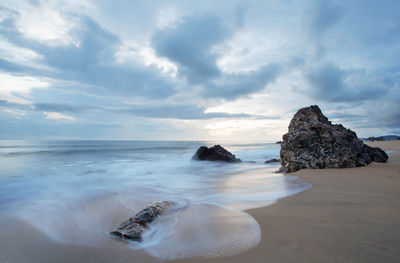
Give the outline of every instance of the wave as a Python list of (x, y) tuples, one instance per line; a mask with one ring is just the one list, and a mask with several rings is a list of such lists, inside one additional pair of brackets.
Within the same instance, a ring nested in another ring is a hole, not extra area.
[[(228, 149), (235, 148), (235, 154), (245, 162), (234, 164), (226, 164), (218, 162), (200, 162), (190, 161), (191, 156), (200, 144), (211, 144), (200, 142), (62, 142), (36, 143), (37, 148), (30, 147), (32, 143), (19, 143), (25, 147), (3, 148), (0, 158), (0, 220), (2, 215), (13, 216), (25, 221), (52, 239), (58, 242), (88, 246), (113, 247), (122, 246), (121, 242), (110, 239), (108, 233), (125, 220), (147, 205), (164, 200), (174, 201), (180, 204), (179, 209), (155, 222), (145, 234), (143, 243), (129, 243), (132, 249), (143, 249), (153, 256), (162, 259), (202, 256), (225, 256), (240, 252), (257, 244), (261, 236), (258, 224), (245, 210), (271, 204), (278, 199), (307, 189), (311, 186), (295, 177), (278, 175), (273, 172), (279, 168), (277, 164), (263, 164), (264, 157), (275, 158), (279, 156), (279, 146), (272, 144), (249, 143), (243, 144), (236, 143), (224, 144)], [(9, 142), (9, 146), (18, 144)], [(245, 160), (258, 161), (250, 163)], [(24, 156), (35, 156), (28, 159)]]
[(67, 154), (79, 154), (92, 153), (99, 152), (97, 153), (108, 152), (129, 152), (156, 151), (163, 150), (161, 151), (187, 150), (187, 147), (148, 147), (144, 148), (136, 148), (114, 149), (105, 149), (107, 148), (99, 149), (85, 149), (63, 150), (49, 150), (27, 151), (19, 151), (0, 153), (0, 156), (5, 156), (3, 157), (12, 156), (30, 155), (39, 154), (56, 154), (60, 155)]

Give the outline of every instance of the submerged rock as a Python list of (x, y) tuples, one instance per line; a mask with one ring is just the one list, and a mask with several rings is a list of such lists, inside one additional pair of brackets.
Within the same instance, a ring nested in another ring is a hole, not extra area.
[(233, 154), (225, 149), (219, 145), (215, 145), (215, 146), (209, 148), (205, 146), (201, 146), (192, 157), (193, 160), (198, 160), (205, 161), (203, 160), (212, 161), (219, 161), (232, 162), (230, 163), (237, 162), (241, 162), (241, 160), (236, 158)]
[(278, 159), (273, 158), (273, 159), (266, 160), (264, 163), (274, 163), (279, 162), (282, 160)]
[(136, 241), (142, 241), (142, 235), (146, 230), (151, 222), (152, 222), (159, 216), (164, 213), (167, 209), (176, 203), (169, 201), (163, 201), (163, 202), (148, 206), (136, 214), (136, 215), (121, 223), (117, 230), (111, 232), (110, 234), (114, 236), (123, 240)]
[(346, 168), (363, 166), (367, 165), (373, 161), (380, 162), (387, 162), (388, 158), (387, 154), (379, 148), (370, 147), (357, 138), (356, 133), (346, 128), (340, 124), (334, 125), (324, 116), (318, 106), (314, 105), (309, 107), (303, 108), (298, 111), (291, 120), (288, 133), (284, 135), (280, 150), (282, 170), (289, 173), (305, 168)]

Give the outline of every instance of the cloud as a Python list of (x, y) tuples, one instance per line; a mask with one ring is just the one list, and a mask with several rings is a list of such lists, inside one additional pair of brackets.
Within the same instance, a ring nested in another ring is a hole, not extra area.
[(86, 106), (73, 104), (59, 103), (34, 103), (33, 105), (33, 109), (37, 111), (49, 112), (66, 113), (64, 112), (75, 113), (83, 113), (92, 110), (100, 109), (97, 107), (90, 106), (84, 105)]
[[(92, 92), (94, 88), (97, 94), (114, 94), (132, 96), (140, 96), (152, 98), (163, 98), (168, 97), (174, 94), (176, 84), (173, 79), (165, 75), (155, 66), (150, 66), (129, 63), (117, 63), (115, 54), (122, 43), (120, 39), (100, 26), (91, 18), (83, 16), (76, 20), (80, 21), (78, 26), (68, 31), (73, 37), (75, 44), (49, 45), (45, 42), (29, 39), (22, 33), (18, 31), (15, 18), (11, 18), (1, 23), (7, 24), (7, 28), (0, 29), (0, 33), (4, 34), (14, 46), (13, 48), (22, 50), (26, 53), (35, 54), (40, 57), (43, 64), (47, 69), (40, 70), (29, 67), (27, 63), (20, 64), (11, 57), (7, 56), (7, 60), (0, 64), (0, 68), (37, 76), (43, 76), (60, 80), (80, 82), (83, 87), (91, 86)], [(12, 52), (9, 48), (7, 52)]]
[(216, 63), (216, 61), (219, 55), (212, 52), (211, 48), (215, 45), (227, 39), (232, 33), (232, 28), (225, 24), (223, 20), (219, 17), (214, 15), (201, 15), (187, 18), (186, 17), (183, 21), (168, 27), (156, 31), (152, 38), (152, 43), (157, 55), (166, 58), (179, 65), (178, 73), (182, 76), (186, 77), (189, 83), (197, 84), (207, 80), (219, 77), (222, 74)]
[[(204, 1), (200, 4), (187, 1), (166, 1), (131, 3), (120, 1), (110, 4), (103, 1), (17, 0), (0, 4), (0, 110), (1, 135), (23, 133), (25, 137), (58, 136), (72, 134), (76, 137), (97, 135), (103, 138), (137, 138), (148, 138), (151, 131), (151, 138), (166, 138), (177, 131), (193, 134), (207, 134), (206, 126), (219, 122), (228, 124), (217, 130), (233, 139), (238, 133), (228, 133), (227, 129), (255, 122), (259, 137), (275, 136), (287, 127), (289, 115), (304, 105), (319, 104), (327, 113), (334, 112), (335, 122), (353, 125), (364, 133), (387, 130), (399, 130), (399, 104), (400, 65), (398, 60), (400, 49), (399, 1), (391, 0), (380, 2), (367, 0), (362, 3), (355, 1), (317, 0), (295, 1)], [(48, 113), (59, 120), (45, 118), (44, 112)], [(272, 122), (274, 133), (267, 129)]]
[(152, 43), (157, 55), (166, 58), (170, 60), (178, 65), (178, 74), (186, 79), (189, 85), (197, 85), (201, 87), (201, 95), (207, 98), (221, 98), (229, 100), (235, 99), (262, 90), (270, 82), (274, 81), (281, 71), (281, 66), (276, 63), (269, 63), (255, 70), (239, 72), (229, 73), (222, 72), (216, 62), (221, 56), (212, 48), (226, 41), (233, 35), (235, 26), (243, 24), (244, 8), (238, 10), (239, 5), (235, 13), (238, 20), (232, 25), (227, 25), (219, 16), (211, 15), (204, 15), (187, 18), (169, 27), (158, 30), (152, 37)]
[(108, 114), (122, 114), (140, 117), (151, 118), (170, 119), (193, 120), (202, 120), (218, 118), (244, 118), (267, 119), (275, 119), (280, 117), (275, 116), (240, 114), (242, 113), (235, 114), (220, 112), (206, 112), (206, 108), (188, 104), (160, 104), (162, 105), (146, 104), (128, 105), (116, 107), (99, 107), (87, 105), (81, 105), (62, 103), (34, 103), (29, 105), (14, 103), (4, 100), (0, 100), (0, 107), (9, 110), (35, 111), (42, 112), (50, 119), (56, 119), (75, 120), (75, 118), (65, 114), (83, 115), (89, 113), (96, 113), (97, 115)]
[(329, 0), (316, 0), (310, 11), (311, 14), (308, 14), (310, 18), (309, 24), (309, 28), (311, 37), (317, 39), (322, 37), (325, 33), (327, 31), (337, 23), (344, 14), (345, 10), (341, 7)]
[(41, 63), (42, 57), (37, 53), (29, 49), (15, 46), (4, 38), (0, 36), (0, 62), (0, 67), (4, 68), (4, 63), (7, 63), (7, 61), (20, 65), (24, 65), (28, 67), (37, 68), (41, 68), (45, 67)]
[(240, 119), (247, 118), (261, 120), (275, 120), (280, 118), (278, 115), (272, 115), (235, 113), (217, 112), (207, 112), (206, 108), (204, 107), (188, 104), (163, 104), (159, 105), (153, 104), (146, 104), (126, 105), (110, 107), (103, 107), (88, 105), (82, 105), (62, 103), (34, 103), (30, 105), (9, 102), (5, 100), (0, 100), (0, 107), (8, 111), (29, 112), (42, 112), (50, 119), (55, 119), (57, 118), (67, 120), (76, 120), (76, 118), (68, 115), (81, 116), (85, 116), (92, 113), (97, 116), (101, 116), (106, 114), (125, 115), (145, 118), (166, 119), (189, 120), (229, 119)]
[(242, 72), (229, 74), (225, 74), (221, 79), (213, 81), (206, 83), (203, 92), (204, 96), (207, 97), (231, 99), (235, 99), (255, 92), (263, 90), (267, 84), (275, 80), (282, 70), (282, 66), (272, 63), (255, 70), (247, 72)]
[(310, 69), (305, 75), (310, 85), (310, 96), (317, 99), (333, 102), (351, 102), (367, 100), (376, 100), (385, 96), (394, 85), (394, 82), (388, 77), (377, 77), (373, 75), (367, 74), (362, 70), (346, 70), (339, 68), (331, 63), (327, 63), (318, 67)]
[(0, 86), (0, 98), (8, 100), (8, 101), (20, 103), (29, 104), (29, 102), (26, 97), (35, 89), (45, 89), (49, 87), (49, 83), (44, 79), (39, 78), (35, 77), (15, 75), (8, 74), (0, 72), (0, 77), (1, 81)]
[(76, 118), (66, 115), (56, 112), (43, 112), (47, 119), (58, 120), (64, 121), (68, 121), (72, 122), (76, 121)]
[(185, 120), (202, 120), (218, 118), (224, 119), (225, 118), (246, 118), (269, 119), (276, 119), (278, 116), (256, 115), (252, 115), (240, 113), (236, 114), (227, 113), (223, 112), (204, 112), (207, 110), (203, 107), (186, 104), (182, 104), (174, 105), (163, 104), (165, 105), (141, 105), (131, 106), (127, 108), (123, 109), (114, 109), (116, 111), (143, 117), (160, 118), (182, 119)]

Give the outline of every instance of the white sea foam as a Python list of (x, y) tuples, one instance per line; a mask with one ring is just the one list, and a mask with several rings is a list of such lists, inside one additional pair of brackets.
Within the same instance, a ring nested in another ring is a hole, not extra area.
[[(167, 200), (176, 201), (178, 205), (169, 210), (167, 214), (159, 218), (144, 235), (144, 241), (140, 243), (133, 242), (128, 245), (134, 249), (143, 249), (153, 256), (163, 259), (173, 259), (185, 257), (230, 255), (251, 248), (259, 242), (261, 235), (258, 223), (244, 210), (272, 204), (279, 199), (307, 189), (311, 186), (298, 178), (274, 173), (279, 167), (275, 164), (263, 164), (264, 160), (278, 156), (280, 146), (273, 144), (238, 144), (224, 145), (245, 162), (236, 164), (190, 161), (192, 155), (200, 143), (194, 142), (52, 142), (52, 143), (33, 145), (16, 145), (15, 149), (10, 145), (4, 144), (0, 148), (0, 163), (4, 168), (0, 173), (0, 205), (2, 212), (1, 216), (17, 216), (57, 242), (94, 246), (118, 247), (126, 245), (110, 238), (109, 233), (121, 222), (151, 203)], [(256, 161), (251, 164), (245, 161)]]

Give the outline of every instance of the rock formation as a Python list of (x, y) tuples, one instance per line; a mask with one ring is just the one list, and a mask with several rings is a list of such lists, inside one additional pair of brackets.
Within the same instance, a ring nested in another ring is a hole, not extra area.
[(219, 145), (215, 145), (215, 146), (209, 148), (205, 146), (201, 146), (192, 157), (193, 160), (198, 160), (205, 161), (203, 160), (212, 161), (223, 161), (232, 163), (235, 162), (241, 162), (241, 160), (236, 158), (235, 155), (234, 155)]
[(148, 206), (136, 214), (136, 215), (121, 223), (117, 230), (111, 232), (110, 234), (113, 236), (123, 240), (134, 241), (142, 241), (142, 235), (148, 227), (150, 223), (154, 221), (157, 217), (164, 213), (168, 208), (176, 203), (168, 201), (162, 201), (164, 202), (153, 204), (155, 205)]
[(266, 160), (264, 163), (274, 163), (279, 162), (282, 160), (278, 159), (273, 158), (273, 159)]
[(357, 138), (356, 133), (344, 127), (340, 124), (334, 125), (324, 116), (318, 106), (314, 105), (309, 107), (303, 108), (298, 111), (291, 120), (288, 133), (283, 136), (283, 141), (280, 152), (282, 169), (285, 172), (293, 172), (305, 168), (346, 168), (363, 166), (367, 165), (373, 161), (380, 162), (387, 162), (388, 158), (387, 154), (379, 148), (370, 147)]

